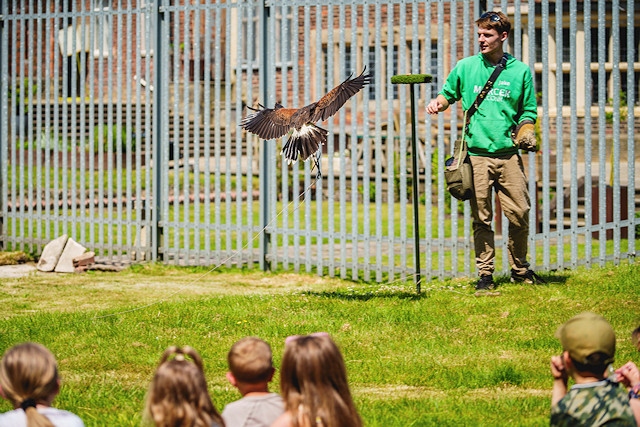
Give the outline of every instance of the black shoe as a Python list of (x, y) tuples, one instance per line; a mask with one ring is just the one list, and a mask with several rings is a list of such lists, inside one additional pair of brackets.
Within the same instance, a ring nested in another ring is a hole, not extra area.
[(544, 283), (548, 283), (533, 271), (529, 269), (523, 274), (519, 274), (512, 270), (511, 271), (511, 282), (514, 283), (518, 282), (521, 283), (529, 284)]
[(477, 283), (475, 287), (475, 289), (480, 291), (485, 290), (492, 290), (495, 288), (495, 284), (493, 280), (493, 276), (491, 275), (484, 275), (486, 276), (481, 276)]

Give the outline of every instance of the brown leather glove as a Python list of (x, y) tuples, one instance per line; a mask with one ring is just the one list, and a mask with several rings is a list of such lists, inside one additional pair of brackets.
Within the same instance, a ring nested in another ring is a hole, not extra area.
[(537, 152), (539, 149), (538, 143), (535, 134), (535, 129), (534, 122), (530, 120), (525, 120), (518, 124), (512, 132), (512, 138), (514, 142), (514, 145), (521, 149), (526, 151)]

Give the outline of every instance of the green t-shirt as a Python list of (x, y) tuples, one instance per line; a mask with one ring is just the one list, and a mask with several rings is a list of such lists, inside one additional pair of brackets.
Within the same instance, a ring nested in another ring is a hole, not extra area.
[[(469, 154), (483, 156), (495, 157), (517, 153), (517, 149), (514, 145), (511, 136), (511, 128), (526, 119), (536, 122), (537, 116), (537, 106), (531, 72), (527, 65), (508, 54), (507, 66), (499, 75), (491, 90), (471, 119), (466, 136)], [(459, 60), (447, 78), (440, 93), (451, 103), (461, 100), (463, 111), (469, 109), (493, 72), (495, 67), (485, 60), (483, 55), (481, 53)]]
[(605, 380), (593, 383), (574, 385), (564, 397), (551, 409), (550, 427), (575, 426), (602, 426), (635, 427), (636, 423), (626, 391), (616, 383)]

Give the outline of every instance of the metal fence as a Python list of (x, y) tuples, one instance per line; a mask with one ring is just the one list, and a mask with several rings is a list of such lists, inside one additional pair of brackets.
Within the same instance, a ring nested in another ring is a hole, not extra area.
[[(539, 154), (523, 154), (535, 207), (531, 210), (529, 247), (533, 269), (551, 270), (635, 257), (639, 227), (635, 141), (639, 73), (640, 13), (634, 1), (507, 2), (451, 1), (331, 1), (285, 0), (208, 2), (159, 0), (117, 1), (75, 1), (16, 0), (0, 2), (0, 159), (2, 228), (0, 234), (1, 247), (39, 253), (46, 243), (64, 233), (113, 263), (152, 260), (178, 264), (280, 269), (380, 282), (415, 276), (412, 185), (420, 186), (419, 227), (422, 277), (472, 276), (474, 268), (469, 206), (448, 197), (441, 172), (462, 121), (459, 107), (433, 118), (423, 110), (457, 60), (477, 52), (474, 21), (484, 10), (501, 8), (512, 18), (513, 29), (507, 50), (531, 66), (539, 96), (538, 134), (543, 148)], [(321, 125), (329, 130), (329, 141), (323, 149), (322, 178), (318, 179), (308, 163), (288, 165), (278, 153), (282, 141), (261, 141), (237, 127), (248, 106), (282, 104), (297, 108), (316, 100), (351, 74), (366, 68), (375, 75), (374, 83), (352, 98), (338, 114)], [(412, 180), (409, 90), (389, 83), (392, 74), (429, 73), (434, 83), (417, 86), (418, 182)], [(497, 272), (507, 272), (506, 238), (508, 224), (496, 207)]]

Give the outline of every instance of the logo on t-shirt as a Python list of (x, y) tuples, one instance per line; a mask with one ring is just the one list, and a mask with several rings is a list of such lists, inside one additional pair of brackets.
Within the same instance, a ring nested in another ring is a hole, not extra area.
[[(495, 87), (490, 90), (485, 99), (485, 100), (489, 100), (497, 102), (502, 102), (506, 99), (510, 99), (511, 90), (499, 87)], [(474, 85), (474, 93), (480, 93), (484, 86)], [(499, 85), (500, 85), (504, 82), (500, 80)]]

